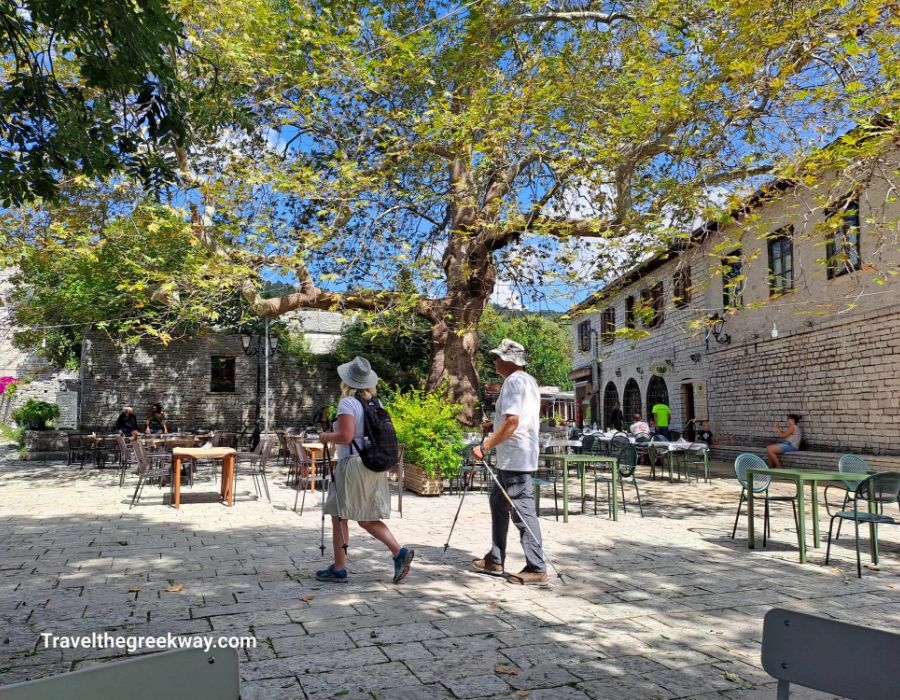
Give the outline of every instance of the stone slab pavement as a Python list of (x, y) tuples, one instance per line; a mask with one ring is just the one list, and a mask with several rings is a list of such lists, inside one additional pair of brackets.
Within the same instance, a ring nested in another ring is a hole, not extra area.
[[(824, 547), (811, 550), (811, 564), (799, 565), (789, 505), (773, 504), (773, 536), (767, 549), (747, 550), (745, 518), (730, 539), (739, 490), (735, 480), (720, 476), (708, 484), (650, 481), (642, 471), (639, 478), (645, 518), (638, 514), (632, 486), (626, 486), (627, 510), (616, 523), (606, 518), (604, 486), (600, 485), (598, 517), (591, 502), (567, 524), (555, 519), (552, 493), (546, 488), (541, 504), (544, 544), (567, 580), (542, 587), (520, 587), (469, 570), (470, 560), (485, 553), (489, 544), (489, 510), (484, 493), (468, 495), (448, 552), (440, 557), (459, 498), (422, 498), (406, 493), (403, 516), (389, 521), (399, 540), (417, 550), (408, 580), (393, 586), (390, 554), (352, 524), (348, 585), (316, 583), (313, 572), (330, 562), (320, 557), (320, 510), (311, 507), (301, 516), (291, 510), (294, 495), (278, 469), (271, 476), (272, 504), (257, 496), (249, 478), (238, 482), (238, 504), (230, 509), (201, 494), (218, 486), (203, 480), (186, 490), (180, 511), (165, 505), (168, 491), (150, 486), (137, 508), (128, 509), (134, 477), (121, 489), (113, 471), (83, 470), (60, 463), (21, 463), (8, 451), (0, 457), (0, 686), (123, 658), (127, 650), (46, 648), (39, 634), (193, 635), (252, 636), (258, 646), (241, 651), (242, 699), (325, 698), (630, 698), (773, 698), (775, 685), (759, 665), (762, 615), (774, 605), (896, 630), (900, 621), (900, 528), (881, 528), (883, 562), (856, 579), (852, 537), (842, 536), (830, 566), (824, 566)], [(513, 534), (507, 570), (517, 571), (524, 563)], [(792, 698), (828, 697), (801, 689)]]

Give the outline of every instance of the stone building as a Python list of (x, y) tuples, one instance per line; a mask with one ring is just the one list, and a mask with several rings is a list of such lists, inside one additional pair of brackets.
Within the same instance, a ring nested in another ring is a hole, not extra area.
[(690, 434), (695, 421), (707, 419), (719, 445), (760, 446), (774, 441), (773, 422), (795, 412), (801, 415), (806, 449), (879, 454), (900, 453), (895, 418), (900, 408), (900, 296), (898, 233), (897, 165), (900, 154), (896, 147), (881, 156), (878, 166), (852, 186), (843, 176), (829, 175), (803, 188), (787, 181), (774, 182), (746, 201), (726, 225), (706, 224), (693, 232), (689, 241), (649, 258), (571, 311), (576, 334), (572, 377), (585, 423), (608, 425), (613, 404), (620, 402), (627, 417), (637, 411), (646, 417), (652, 405), (662, 400), (672, 408), (672, 428)]

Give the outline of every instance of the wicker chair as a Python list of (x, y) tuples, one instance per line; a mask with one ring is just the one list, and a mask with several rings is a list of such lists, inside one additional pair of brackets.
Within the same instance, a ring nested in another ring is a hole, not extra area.
[(260, 480), (264, 488), (267, 499), (271, 504), (271, 500), (266, 477), (266, 468), (272, 452), (273, 443), (271, 438), (267, 437), (260, 441), (258, 453), (239, 453), (235, 463), (234, 472), (234, 484), (236, 485), (238, 476), (252, 476), (257, 495), (261, 497)]
[(171, 462), (166, 464), (160, 460), (154, 463), (146, 452), (143, 443), (139, 440), (133, 441), (134, 453), (138, 466), (138, 481), (131, 501), (130, 508), (134, 506), (139, 501), (144, 487), (147, 481), (153, 479), (158, 479), (161, 484), (163, 480), (171, 475), (172, 467)]

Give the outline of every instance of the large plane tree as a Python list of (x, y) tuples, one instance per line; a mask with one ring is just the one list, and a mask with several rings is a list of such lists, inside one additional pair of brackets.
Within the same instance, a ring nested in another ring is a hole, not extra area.
[[(244, 117), (211, 143), (178, 151), (183, 186), (169, 201), (190, 211), (191, 237), (242, 283), (243, 294), (256, 312), (271, 318), (300, 307), (371, 312), (393, 309), (414, 312), (430, 324), (432, 356), (428, 385), (447, 383), (452, 398), (466, 406), (462, 419), (472, 423), (478, 391), (478, 323), (499, 286), (524, 285), (532, 301), (553, 290), (598, 284), (578, 274), (586, 262), (596, 274), (688, 234), (695, 219), (720, 193), (745, 189), (784, 169), (791, 157), (825, 143), (854, 124), (897, 111), (896, 4), (881, 0), (757, 2), (746, 0), (629, 0), (617, 2), (514, 0), (281, 2), (274, 0), (178, 1), (189, 49), (199, 60), (183, 62), (186, 80), (215, 70), (216, 81), (228, 86), (226, 110)], [(273, 276), (293, 284), (295, 292), (267, 299), (259, 291)], [(416, 281), (414, 291), (393, 288), (401, 269)], [(190, 287), (191, 277), (183, 272), (168, 288)]]

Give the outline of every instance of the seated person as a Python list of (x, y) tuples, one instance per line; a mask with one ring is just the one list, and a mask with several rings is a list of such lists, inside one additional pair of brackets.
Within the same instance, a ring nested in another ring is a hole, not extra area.
[(160, 403), (151, 404), (151, 412), (146, 422), (146, 433), (167, 433), (168, 429), (166, 424), (166, 420)]
[(650, 426), (644, 421), (639, 413), (635, 413), (633, 416), (633, 422), (629, 429), (632, 434), (644, 433), (649, 434), (650, 432)]
[(138, 422), (133, 407), (128, 406), (119, 414), (114, 427), (114, 432), (122, 432), (124, 435), (129, 436), (138, 431)]
[(710, 429), (709, 421), (706, 420), (701, 423), (701, 430), (699, 431), (697, 436), (699, 441), (711, 446), (713, 435)]
[(789, 414), (787, 417), (787, 425), (783, 431), (780, 422), (774, 422), (775, 433), (780, 441), (767, 447), (767, 460), (770, 467), (775, 468), (781, 468), (780, 455), (787, 452), (799, 451), (802, 438), (802, 432), (799, 424), (800, 416), (796, 414)]

